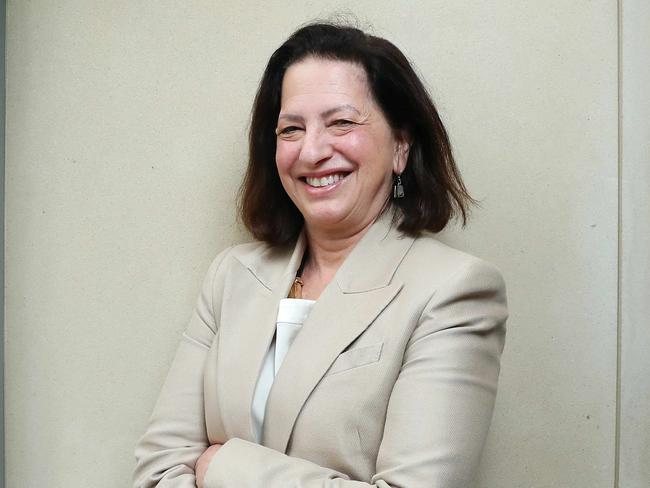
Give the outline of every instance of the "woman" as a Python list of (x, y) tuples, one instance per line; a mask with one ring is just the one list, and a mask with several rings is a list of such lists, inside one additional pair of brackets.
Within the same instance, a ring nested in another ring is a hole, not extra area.
[(135, 486), (228, 488), (345, 487), (467, 487), (473, 480), (492, 414), (507, 313), (503, 280), (492, 265), (441, 244), (432, 236), (457, 215), (464, 219), (470, 199), (454, 163), (447, 135), (427, 92), (402, 53), (389, 42), (353, 28), (314, 23), (296, 31), (271, 57), (255, 99), (250, 136), (250, 159), (241, 199), (242, 219), (259, 242), (227, 248), (211, 263), (197, 305), (146, 431), (136, 449)]

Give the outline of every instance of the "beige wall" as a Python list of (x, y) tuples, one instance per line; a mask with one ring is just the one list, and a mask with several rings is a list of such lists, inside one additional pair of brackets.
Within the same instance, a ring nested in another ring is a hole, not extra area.
[[(251, 100), (267, 57), (299, 23), (345, 8), (405, 50), (426, 79), (450, 130), (467, 184), (482, 203), (467, 231), (450, 229), (443, 239), (497, 263), (506, 275), (512, 312), (496, 412), (481, 473), (480, 487), (608, 488), (614, 486), (619, 458), (621, 488), (648, 486), (648, 464), (635, 458), (640, 448), (648, 460), (648, 401), (638, 402), (637, 388), (647, 388), (647, 351), (635, 346), (648, 339), (648, 249), (634, 243), (647, 242), (650, 231), (629, 209), (639, 202), (650, 222), (647, 144), (648, 126), (629, 126), (619, 175), (618, 11), (616, 1), (479, 2), (469, 1), (306, 1), (288, 7), (286, 2), (244, 3), (200, 0), (172, 1), (10, 0), (7, 13), (6, 298), (6, 479), (8, 488), (129, 486), (133, 445), (143, 429), (209, 261), (224, 246), (247, 239), (235, 222), (233, 201), (245, 158), (245, 134)], [(634, 70), (628, 76), (629, 104), (638, 120), (648, 120), (650, 107), (635, 104)], [(631, 16), (629, 33), (648, 31), (637, 15)], [(650, 48), (647, 43), (630, 54), (639, 66)], [(643, 8), (643, 0), (621, 0), (623, 6)], [(622, 369), (616, 369), (619, 347), (623, 352)]]

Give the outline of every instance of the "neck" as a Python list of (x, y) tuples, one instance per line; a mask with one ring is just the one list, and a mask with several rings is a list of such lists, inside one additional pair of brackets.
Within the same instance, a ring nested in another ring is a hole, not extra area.
[(308, 255), (305, 267), (305, 272), (312, 276), (317, 278), (324, 283), (329, 283), (348, 255), (365, 234), (372, 225), (374, 221), (374, 219), (356, 228), (342, 233), (334, 233), (328, 230), (324, 230), (308, 226), (306, 226), (306, 235), (308, 247)]

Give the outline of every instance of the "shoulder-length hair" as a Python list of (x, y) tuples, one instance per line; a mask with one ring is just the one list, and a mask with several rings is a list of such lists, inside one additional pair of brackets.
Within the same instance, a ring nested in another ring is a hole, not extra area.
[(438, 113), (426, 89), (403, 53), (390, 42), (382, 38), (367, 34), (357, 28), (326, 23), (312, 23), (297, 30), (273, 53), (266, 67), (253, 104), (249, 141), (249, 163), (239, 194), (239, 207), (241, 219), (254, 237), (273, 245), (287, 244), (296, 238), (303, 225), (303, 217), (286, 193), (281, 183), (275, 163), (276, 141), (275, 130), (280, 110), (282, 83), (285, 72), (293, 64), (310, 57), (356, 63), (365, 70), (372, 95), (395, 133), (407, 134), (410, 141), (410, 148), (406, 167), (401, 176), (406, 195), (391, 202), (397, 208), (398, 230), (409, 235), (417, 235), (423, 231), (440, 232), (453, 217), (459, 217), (465, 225), (469, 205), (474, 203), (463, 182), (453, 157), (449, 138)]

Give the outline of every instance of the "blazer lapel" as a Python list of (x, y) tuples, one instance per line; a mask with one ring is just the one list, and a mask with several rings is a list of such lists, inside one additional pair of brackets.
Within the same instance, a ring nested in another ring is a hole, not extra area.
[(263, 360), (274, 336), (279, 301), (287, 295), (301, 261), (305, 246), (303, 234), (293, 248), (281, 250), (267, 248), (240, 259), (234, 265), (226, 280), (222, 308), (217, 363), (217, 397), (227, 438), (236, 437), (255, 442), (251, 416), (253, 395)]
[(286, 451), (296, 418), (311, 392), (338, 355), (367, 328), (398, 293), (403, 285), (392, 280), (395, 271), (413, 242), (413, 238), (401, 236), (392, 225), (392, 213), (380, 217), (353, 250), (316, 303), (302, 329), (291, 346), (275, 379), (267, 403), (262, 444), (281, 452)]

